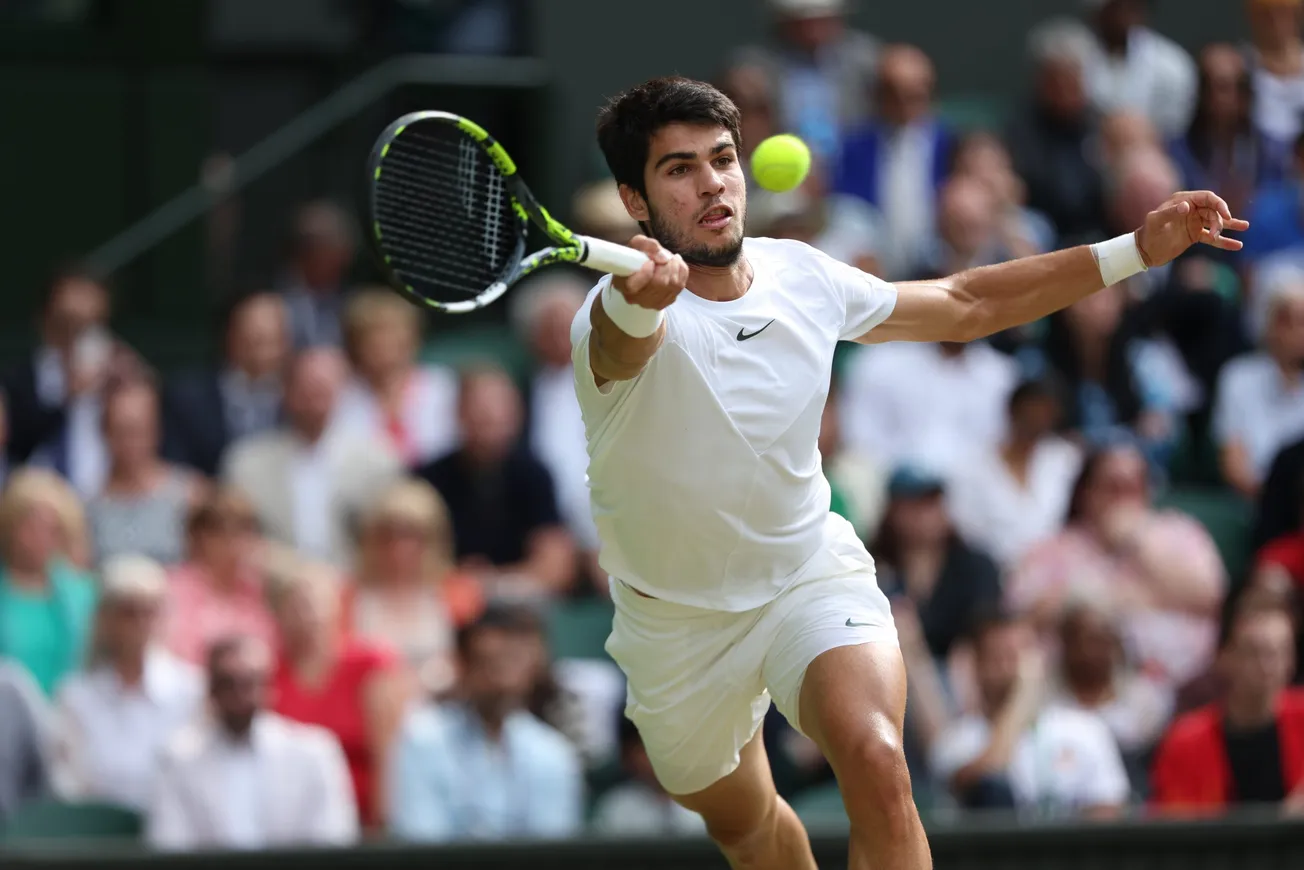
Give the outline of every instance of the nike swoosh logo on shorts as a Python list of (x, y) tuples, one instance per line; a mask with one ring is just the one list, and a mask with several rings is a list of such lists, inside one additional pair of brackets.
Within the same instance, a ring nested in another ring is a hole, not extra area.
[(856, 622), (849, 618), (847, 618), (845, 625), (848, 627), (866, 627), (870, 626), (870, 623), (862, 622)]
[(739, 342), (747, 340), (756, 336), (765, 331), (774, 321), (773, 318), (772, 320), (759, 329), (751, 333), (747, 333), (744, 328), (741, 327), (736, 338)]

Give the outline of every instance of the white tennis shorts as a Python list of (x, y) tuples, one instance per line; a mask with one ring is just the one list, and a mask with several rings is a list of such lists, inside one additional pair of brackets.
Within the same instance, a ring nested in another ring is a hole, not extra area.
[(798, 710), (801, 686), (808, 665), (825, 650), (871, 642), (898, 642), (888, 601), (877, 585), (872, 561), (862, 549), (836, 542), (805, 565), (796, 580), (778, 598), (754, 610), (738, 613), (701, 609), (645, 597), (614, 577), (610, 583), (616, 612), (606, 649), (628, 678), (626, 714), (637, 726), (659, 781), (670, 794), (686, 795), (700, 791), (734, 771), (740, 763), (740, 751), (756, 734), (773, 700), (788, 721), (799, 730)]

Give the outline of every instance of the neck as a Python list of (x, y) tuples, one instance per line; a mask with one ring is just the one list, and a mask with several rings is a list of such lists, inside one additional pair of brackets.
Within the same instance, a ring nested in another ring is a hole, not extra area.
[(1072, 695), (1082, 706), (1090, 708), (1098, 707), (1111, 699), (1113, 695), (1113, 684), (1110, 677), (1106, 676), (1102, 678), (1078, 679), (1071, 683), (1069, 688)]
[(139, 464), (123, 465), (115, 464), (111, 470), (108, 485), (110, 489), (137, 492), (141, 492), (150, 489), (155, 479), (157, 468), (157, 462), (151, 459)]
[(293, 429), (295, 434), (305, 445), (314, 446), (319, 442), (324, 434), (325, 430), (324, 426), (305, 427), (297, 426)]
[(140, 685), (143, 681), (145, 664), (143, 655), (121, 658), (113, 664), (114, 671), (125, 686), (133, 686)]
[(292, 646), (287, 643), (286, 656), (300, 676), (311, 682), (328, 670), (333, 659), (334, 645), (329, 638), (311, 637)]
[(498, 711), (486, 711), (473, 708), (480, 723), (490, 741), (496, 743), (502, 741), (506, 715)]
[(44, 566), (38, 567), (27, 566), (20, 563), (10, 562), (6, 567), (12, 585), (19, 588), (29, 590), (43, 590), (48, 584), (48, 572)]
[(1227, 726), (1233, 730), (1245, 730), (1267, 725), (1276, 718), (1277, 702), (1277, 692), (1264, 696), (1240, 696), (1233, 692), (1228, 697), (1224, 706), (1224, 715)]
[(925, 544), (902, 547), (899, 566), (907, 592), (914, 598), (925, 599), (930, 596), (936, 584), (945, 555), (943, 547)]
[(731, 301), (742, 297), (750, 288), (753, 278), (753, 269), (745, 256), (740, 256), (732, 266), (723, 267), (691, 266), (687, 286), (688, 290), (703, 299), (718, 302)]
[(1300, 366), (1296, 363), (1279, 358), (1274, 359), (1274, 360), (1287, 386), (1294, 386), (1300, 377)]
[(1261, 64), (1274, 74), (1290, 74), (1298, 71), (1304, 60), (1304, 43), (1297, 34), (1287, 32), (1271, 43), (1259, 45), (1256, 49)]
[(232, 366), (232, 371), (241, 375), (248, 381), (255, 383), (270, 379), (275, 373), (274, 369), (265, 370), (254, 367), (244, 366), (237, 363)]
[(1105, 374), (1108, 342), (1108, 337), (1095, 335), (1080, 335), (1079, 340), (1079, 345), (1083, 376), (1087, 379), (1099, 382), (1103, 382)]
[(1118, 33), (1100, 33), (1101, 42), (1109, 53), (1115, 55), (1122, 55), (1126, 53), (1128, 47), (1131, 30)]

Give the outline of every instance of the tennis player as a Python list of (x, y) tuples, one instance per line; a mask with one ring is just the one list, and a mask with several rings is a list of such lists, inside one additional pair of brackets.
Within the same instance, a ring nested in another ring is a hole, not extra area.
[(918, 870), (932, 866), (901, 747), (907, 680), (888, 603), (876, 584), (873, 561), (847, 521), (830, 512), (830, 492), (816, 444), (837, 341), (969, 341), (1045, 316), (1140, 271), (1168, 262), (1197, 242), (1232, 251), (1242, 245), (1220, 233), (1247, 228), (1213, 192), (1177, 193), (1134, 232), (1112, 240), (961, 273), (942, 280), (894, 285), (841, 263), (800, 242), (744, 237), (746, 200), (737, 108), (707, 83), (665, 77), (634, 87), (612, 100), (599, 114), (598, 139), (627, 210), (646, 232), (631, 242), (652, 260), (632, 277), (600, 280), (572, 325), (573, 361), (588, 442), (591, 500), (617, 613), (606, 648), (628, 677), (627, 715), (637, 724), (660, 782), (684, 806), (703, 815), (709, 832), (735, 868), (814, 869), (807, 835), (772, 783), (759, 727), (772, 699), (788, 720), (818, 744), (835, 771), (851, 823), (850, 867), (857, 870)]

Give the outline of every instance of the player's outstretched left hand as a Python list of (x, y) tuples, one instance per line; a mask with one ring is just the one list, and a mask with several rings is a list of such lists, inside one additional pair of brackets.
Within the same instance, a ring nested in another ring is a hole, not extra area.
[(1150, 213), (1136, 235), (1138, 248), (1147, 267), (1160, 266), (1171, 261), (1195, 244), (1204, 244), (1224, 250), (1235, 251), (1243, 247), (1243, 242), (1221, 235), (1225, 230), (1242, 231), (1250, 227), (1248, 222), (1232, 216), (1226, 202), (1211, 191), (1178, 192), (1156, 210)]

